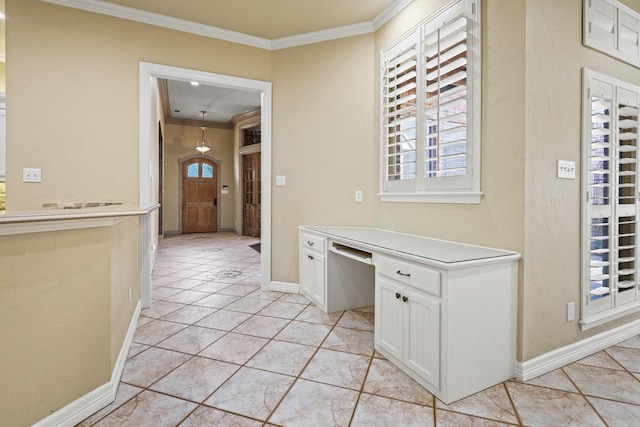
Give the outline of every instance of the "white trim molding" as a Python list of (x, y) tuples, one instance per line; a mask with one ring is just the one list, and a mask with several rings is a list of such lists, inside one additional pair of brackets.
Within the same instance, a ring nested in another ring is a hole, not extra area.
[(640, 319), (574, 343), (557, 349), (523, 362), (516, 362), (515, 373), (515, 378), (520, 381), (527, 381), (571, 363), (593, 354), (604, 349), (640, 334)]
[(111, 403), (115, 400), (120, 380), (122, 376), (133, 339), (141, 309), (140, 300), (136, 307), (113, 370), (110, 381), (100, 386), (36, 423), (31, 427), (60, 427), (73, 426), (100, 410)]
[(396, 0), (371, 21), (349, 25), (313, 32), (274, 39), (263, 38), (177, 18), (111, 3), (101, 0), (40, 0), (48, 3), (133, 21), (202, 36), (236, 43), (267, 50), (276, 50), (366, 34), (372, 33), (386, 23), (415, 0)]
[[(261, 110), (260, 114), (261, 132), (261, 182), (266, 183), (272, 183), (272, 86), (271, 82), (255, 80), (159, 64), (140, 62), (139, 66), (140, 100), (139, 104), (140, 154), (140, 200), (144, 201), (150, 198), (151, 185), (150, 172), (150, 147), (151, 87), (153, 77), (184, 81), (196, 80), (209, 85), (253, 91), (261, 93)], [(261, 276), (262, 280), (261, 289), (270, 291), (271, 277), (271, 185), (263, 184), (261, 212), (262, 226), (261, 240), (262, 244), (261, 257)], [(143, 280), (142, 296), (150, 295), (150, 282)], [(143, 307), (147, 301), (143, 299)]]
[(272, 281), (270, 284), (270, 289), (268, 290), (290, 293), (300, 293), (299, 288), (300, 290), (300, 285), (296, 283), (281, 282), (277, 281)]

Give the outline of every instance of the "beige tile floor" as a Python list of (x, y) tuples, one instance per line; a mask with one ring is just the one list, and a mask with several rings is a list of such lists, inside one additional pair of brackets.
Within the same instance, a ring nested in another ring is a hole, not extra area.
[(152, 282), (152, 306), (142, 312), (115, 402), (82, 422), (83, 426), (326, 426), (640, 426), (640, 335), (524, 384), (511, 380), (449, 405), (444, 404), (375, 352), (373, 346), (373, 307), (327, 315), (299, 295), (260, 291), (259, 254), (248, 246), (258, 240), (227, 233), (212, 234), (176, 236), (162, 240)]

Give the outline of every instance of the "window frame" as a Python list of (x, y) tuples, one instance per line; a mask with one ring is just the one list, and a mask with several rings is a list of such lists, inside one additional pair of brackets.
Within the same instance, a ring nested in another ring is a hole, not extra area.
[[(479, 204), (483, 193), (480, 188), (481, 177), (481, 29), (480, 0), (454, 0), (421, 22), (402, 37), (380, 51), (380, 191), (378, 195), (382, 202), (414, 202)], [(466, 71), (467, 75), (466, 112), (466, 162), (467, 174), (460, 176), (451, 176), (432, 178), (426, 178), (426, 152), (425, 148), (427, 133), (425, 126), (425, 71), (423, 61), (423, 42), (426, 36), (454, 21), (462, 15), (466, 16), (467, 22)], [(415, 179), (400, 180), (388, 180), (388, 147), (385, 130), (388, 125), (385, 121), (385, 85), (388, 76), (385, 72), (387, 58), (393, 58), (396, 54), (412, 44), (416, 45), (416, 119), (416, 175)]]
[[(640, 13), (634, 10), (617, 0), (583, 0), (583, 45), (627, 63), (640, 68)], [(631, 53), (628, 48), (628, 44), (624, 44), (625, 34), (628, 36), (635, 31), (635, 52)], [(603, 28), (599, 25), (610, 25), (610, 28)], [(608, 11), (612, 16), (606, 16)]]
[[(638, 198), (640, 187), (640, 180), (638, 152), (638, 121), (636, 116), (635, 149), (634, 202), (625, 204), (620, 201), (630, 196), (622, 194), (620, 161), (623, 152), (620, 148), (620, 125), (619, 102), (621, 94), (635, 94), (636, 115), (640, 107), (640, 87), (583, 67), (582, 120), (582, 179), (581, 186), (582, 194), (581, 213), (582, 217), (581, 232), (581, 329), (586, 330), (640, 310), (640, 204)], [(609, 129), (612, 135), (609, 139), (608, 167), (601, 174), (608, 174), (608, 191), (603, 191), (602, 197), (610, 201), (606, 203), (591, 204), (592, 168), (592, 123), (592, 93), (609, 86), (611, 90)], [(594, 279), (592, 252), (592, 240), (596, 240), (590, 228), (593, 224), (592, 219), (607, 219), (608, 239), (606, 244), (608, 255), (606, 260), (607, 270), (602, 269), (602, 274), (606, 274), (608, 292), (591, 300), (591, 283)], [(618, 288), (618, 277), (626, 275), (620, 271), (620, 263), (624, 262), (620, 256), (622, 248), (620, 226), (627, 226), (627, 223), (621, 223), (619, 218), (635, 216), (633, 239), (635, 245), (634, 260), (634, 276), (633, 294), (628, 293), (629, 287), (623, 285), (624, 293), (621, 297)]]

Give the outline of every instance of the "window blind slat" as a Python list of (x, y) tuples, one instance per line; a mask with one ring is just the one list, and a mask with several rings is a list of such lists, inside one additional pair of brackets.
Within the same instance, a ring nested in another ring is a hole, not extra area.
[(428, 93), (434, 93), (441, 90), (440, 88), (460, 82), (466, 82), (467, 75), (466, 71), (460, 71), (445, 78), (438, 82), (438, 81), (427, 86), (425, 91)]
[(424, 65), (425, 69), (430, 70), (435, 67), (440, 63), (445, 63), (449, 61), (455, 57), (463, 54), (467, 51), (467, 47), (466, 43), (460, 43), (437, 56), (426, 57), (426, 54), (424, 55), (425, 59)]
[(462, 57), (450, 62), (443, 66), (439, 68), (440, 69), (436, 68), (431, 72), (426, 75), (427, 81), (431, 81), (439, 77), (439, 76), (446, 75), (452, 72), (452, 71), (460, 69), (466, 72), (466, 68), (467, 62), (466, 58)]

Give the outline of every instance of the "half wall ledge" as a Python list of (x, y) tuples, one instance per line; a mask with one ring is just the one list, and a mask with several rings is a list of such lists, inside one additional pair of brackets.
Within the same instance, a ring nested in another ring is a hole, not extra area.
[(61, 204), (59, 208), (24, 211), (5, 211), (0, 214), (0, 236), (75, 229), (111, 226), (129, 217), (136, 216), (144, 216), (158, 209), (160, 204), (145, 206), (130, 204), (93, 203), (74, 203), (73, 206), (80, 206), (72, 209), (62, 206), (67, 204)]

